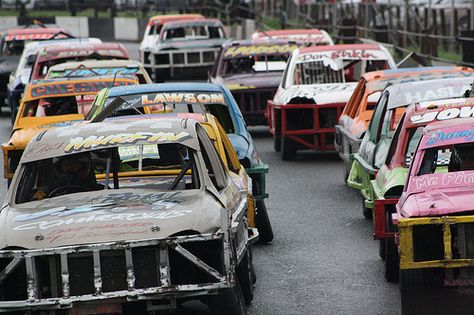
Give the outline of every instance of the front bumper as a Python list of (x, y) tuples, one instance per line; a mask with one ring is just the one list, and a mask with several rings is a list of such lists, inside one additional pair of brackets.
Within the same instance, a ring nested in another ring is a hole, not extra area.
[(353, 159), (353, 155), (358, 152), (359, 147), (361, 143), (362, 139), (356, 137), (347, 130), (344, 126), (340, 125), (335, 125), (335, 148), (338, 153), (340, 158), (345, 162), (343, 163), (351, 164)]
[(247, 174), (249, 175), (252, 180), (253, 193), (253, 198), (258, 201), (268, 198), (269, 195), (266, 191), (266, 175), (269, 171), (269, 165), (262, 163), (252, 167), (246, 169)]
[(239, 106), (245, 120), (248, 125), (266, 125), (267, 123), (265, 116), (267, 101), (272, 99), (276, 93), (277, 87), (272, 88), (267, 88), (249, 89), (243, 88), (235, 89), (231, 89), (231, 92)]
[(85, 302), (112, 300), (122, 303), (144, 300), (163, 300), (191, 297), (202, 295), (217, 294), (219, 289), (232, 287), (235, 281), (230, 263), (232, 256), (230, 249), (228, 232), (175, 237), (151, 240), (118, 242), (35, 250), (22, 250), (0, 251), (0, 261), (2, 268), (0, 275), (0, 285), (1, 291), (0, 312), (7, 312), (25, 310), (44, 310), (70, 308)]
[(345, 105), (344, 103), (324, 104), (325, 105), (311, 104), (277, 104), (272, 101), (267, 101), (267, 112), (269, 123), (270, 133), (278, 137), (288, 138), (297, 143), (301, 148), (319, 151), (335, 151), (334, 141), (335, 127)]
[(190, 49), (168, 50), (155, 52), (149, 51), (142, 51), (140, 56), (144, 66), (146, 68), (154, 70), (163, 70), (170, 71), (170, 76), (174, 77), (176, 72), (181, 72), (186, 69), (192, 70), (195, 69), (201, 69), (210, 70), (214, 64), (219, 52), (219, 48), (203, 48), (199, 49)]
[(465, 284), (474, 285), (474, 276), (471, 270), (465, 267), (474, 267), (474, 248), (473, 244), (474, 226), (474, 215), (469, 215), (465, 216), (455, 216), (431, 217), (399, 219), (397, 223), (399, 231), (398, 238), (400, 257), (400, 270), (432, 268), (459, 269), (457, 272), (447, 272), (445, 276), (445, 284), (460, 285)]

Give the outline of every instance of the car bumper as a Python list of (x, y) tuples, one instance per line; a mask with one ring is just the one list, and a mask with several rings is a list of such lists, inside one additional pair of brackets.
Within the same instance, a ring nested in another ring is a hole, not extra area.
[(345, 127), (341, 125), (335, 125), (335, 148), (338, 153), (340, 158), (347, 164), (351, 164), (353, 159), (353, 155), (358, 151), (360, 144), (362, 140), (359, 138), (354, 136), (353, 134), (349, 133)]

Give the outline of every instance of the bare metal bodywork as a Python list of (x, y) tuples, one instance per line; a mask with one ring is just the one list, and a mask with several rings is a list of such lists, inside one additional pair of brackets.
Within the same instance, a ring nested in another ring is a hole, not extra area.
[[(51, 129), (38, 135), (27, 146), (0, 213), (1, 228), (0, 243), (0, 288), (15, 288), (0, 291), (0, 312), (64, 309), (97, 303), (108, 304), (145, 303), (148, 311), (175, 308), (178, 300), (219, 294), (222, 290), (236, 287), (236, 269), (248, 253), (250, 244), (247, 217), (247, 192), (240, 190), (224, 168), (212, 175), (225, 181), (223, 188), (216, 188), (210, 178), (202, 156), (206, 151), (212, 164), (221, 163), (216, 152), (203, 127), (193, 120), (175, 118), (156, 121), (115, 121)], [(112, 149), (130, 141), (137, 146), (148, 144), (179, 144), (191, 149), (197, 160), (200, 188), (162, 191), (148, 188), (118, 188), (118, 184), (101, 190), (73, 193), (27, 202), (18, 202), (18, 192), (27, 163), (84, 152), (91, 152), (99, 148)], [(158, 306), (153, 300), (161, 300)], [(255, 238), (259, 232), (252, 231)]]

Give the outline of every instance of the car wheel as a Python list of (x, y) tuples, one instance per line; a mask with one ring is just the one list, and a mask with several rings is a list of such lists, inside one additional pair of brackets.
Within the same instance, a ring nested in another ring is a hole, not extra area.
[(246, 305), (250, 305), (254, 295), (253, 284), (254, 284), (253, 279), (252, 272), (253, 266), (252, 257), (250, 253), (251, 249), (250, 246), (246, 252), (239, 265), (237, 268), (237, 275), (245, 302)]
[(379, 240), (379, 257), (383, 260), (385, 260), (385, 240), (383, 239), (381, 240)]
[(346, 183), (349, 176), (350, 171), (349, 166), (346, 162), (343, 161), (343, 175), (344, 183)]
[(221, 290), (219, 295), (209, 296), (209, 307), (211, 311), (211, 314), (218, 315), (245, 315), (247, 314), (244, 297), (242, 291), (238, 278), (237, 276), (236, 279), (235, 286), (231, 288)]
[(363, 215), (366, 219), (373, 220), (372, 209), (365, 206), (365, 199), (366, 198), (362, 197), (362, 211)]
[(281, 150), (281, 136), (276, 134), (275, 132), (275, 135), (273, 137), (273, 147), (276, 152), (280, 152)]
[(283, 160), (288, 161), (294, 160), (296, 157), (297, 149), (297, 145), (292, 139), (285, 137), (281, 137), (281, 156)]
[(417, 269), (412, 270), (404, 270), (400, 271), (400, 284), (399, 284), (401, 299), (401, 314), (405, 315), (410, 314), (419, 314), (419, 307), (420, 301), (416, 293), (423, 291), (423, 270)]
[(389, 282), (397, 282), (399, 278), (399, 260), (398, 249), (395, 243), (393, 238), (386, 238), (385, 241), (385, 271), (384, 275), (386, 280)]
[(271, 224), (269, 218), (265, 204), (266, 203), (262, 200), (256, 202), (256, 209), (255, 224), (258, 230), (259, 234), (259, 242), (264, 243), (268, 243), (272, 241), (274, 237)]

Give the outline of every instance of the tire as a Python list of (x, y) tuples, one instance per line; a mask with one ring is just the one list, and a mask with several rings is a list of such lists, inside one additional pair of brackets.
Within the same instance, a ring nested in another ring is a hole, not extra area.
[(373, 216), (372, 209), (365, 206), (365, 199), (366, 198), (362, 197), (362, 213), (365, 218), (371, 220), (373, 220)]
[(385, 241), (385, 270), (384, 274), (385, 278), (388, 282), (397, 282), (399, 279), (399, 260), (398, 249), (395, 243), (393, 238), (386, 238)]
[(345, 161), (343, 161), (343, 175), (344, 183), (347, 183), (347, 180), (349, 176), (350, 171), (349, 167)]
[(256, 210), (255, 223), (259, 233), (259, 243), (267, 243), (271, 242), (274, 238), (274, 236), (265, 203), (263, 200), (261, 200), (256, 202)]
[(420, 301), (418, 296), (417, 296), (419, 292), (423, 292), (423, 270), (412, 269), (414, 270), (404, 270), (400, 272), (400, 286), (399, 284), (401, 299), (401, 314), (407, 315), (410, 314), (420, 314)]
[(379, 257), (383, 260), (385, 260), (385, 240), (381, 239), (383, 240), (379, 240)]
[(283, 160), (287, 161), (291, 161), (295, 159), (296, 158), (297, 148), (297, 144), (292, 140), (286, 137), (281, 137), (281, 156)]
[(209, 303), (209, 307), (211, 311), (211, 314), (218, 315), (245, 315), (247, 314), (244, 297), (241, 288), (238, 278), (236, 276), (236, 282), (235, 287), (227, 289), (221, 290), (217, 296), (210, 296)]
[(275, 131), (275, 135), (273, 137), (273, 147), (276, 152), (280, 152), (281, 150), (281, 137), (279, 134), (278, 136), (276, 132)]
[(252, 257), (250, 253), (251, 249), (250, 246), (246, 252), (239, 265), (236, 272), (240, 285), (244, 300), (246, 305), (250, 305), (252, 301), (254, 296), (253, 281), (254, 277), (252, 274), (253, 266)]

